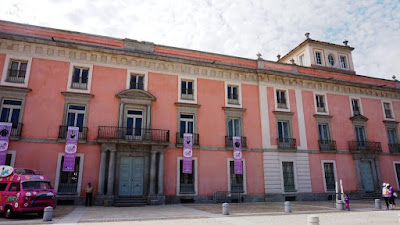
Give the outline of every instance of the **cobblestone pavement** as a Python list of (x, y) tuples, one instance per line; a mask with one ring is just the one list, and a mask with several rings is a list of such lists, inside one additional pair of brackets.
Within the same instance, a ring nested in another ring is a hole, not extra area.
[(342, 225), (373, 224), (387, 224), (394, 225), (399, 224), (398, 219), (399, 210), (374, 210), (374, 200), (367, 201), (351, 201), (351, 211), (339, 211), (333, 207), (333, 202), (292, 202), (292, 213), (284, 213), (284, 202), (274, 203), (254, 203), (230, 204), (230, 216), (222, 215), (222, 208), (221, 204), (182, 204), (153, 206), (131, 207), (92, 207), (60, 206), (55, 209), (54, 214), (53, 221), (49, 222), (43, 222), (40, 218), (30, 215), (9, 220), (0, 217), (0, 224), (66, 224), (70, 225), (77, 224), (81, 225), (86, 224), (144, 224), (176, 225), (183, 224), (187, 225), (208, 224), (206, 225), (217, 224), (230, 225), (243, 224), (247, 225), (261, 224), (265, 225), (280, 224), (307, 224), (307, 216), (312, 214), (317, 215), (320, 219), (320, 225), (327, 225), (338, 224)]

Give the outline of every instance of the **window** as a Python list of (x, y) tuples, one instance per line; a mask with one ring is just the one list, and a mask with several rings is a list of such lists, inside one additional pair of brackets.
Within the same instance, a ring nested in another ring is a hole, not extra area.
[[(229, 161), (230, 181), (230, 191), (233, 193), (244, 193), (244, 185), (243, 174), (235, 174), (234, 171), (234, 161)], [(244, 169), (243, 164), (243, 160), (242, 162), (242, 166)]]
[(185, 114), (181, 114), (180, 117), (180, 134), (182, 138), (183, 136), (183, 134), (186, 133), (193, 133), (194, 123), (194, 115)]
[(18, 100), (4, 99), (2, 103), (0, 119), (0, 122), (8, 122), (12, 123), (12, 127), (14, 128), (18, 127), (22, 103), (22, 101)]
[(365, 146), (366, 139), (365, 130), (364, 126), (355, 126), (355, 130), (356, 140), (357, 141), (359, 146)]
[(66, 172), (62, 171), (64, 160), (64, 156), (62, 156), (61, 161), (61, 165), (59, 168), (59, 174), (58, 193), (77, 193), (78, 191), (78, 182), (80, 178), (80, 158), (79, 156), (75, 157), (75, 164), (74, 171), (72, 172)]
[(316, 62), (317, 65), (322, 65), (322, 63), (321, 52), (315, 52)]
[(400, 180), (400, 163), (394, 163), (396, 175), (397, 181), (398, 186), (400, 186), (399, 182)]
[(325, 102), (324, 97), (323, 95), (316, 95), (316, 102), (317, 108), (317, 112), (326, 112), (325, 106)]
[(238, 118), (229, 118), (228, 121), (228, 137), (241, 136), (240, 119)]
[(360, 108), (359, 99), (351, 99), (351, 102), (353, 114), (354, 116), (356, 115), (360, 115), (361, 113)]
[(127, 110), (126, 121), (126, 135), (142, 136), (142, 126), (143, 118), (142, 111), (132, 110)]
[(325, 141), (330, 140), (330, 138), (329, 125), (327, 124), (318, 124), (319, 140)]
[(88, 80), (89, 72), (89, 68), (79, 67), (74, 67), (73, 75), (72, 79), (71, 88), (87, 90), (88, 86)]
[(334, 56), (331, 54), (329, 54), (328, 57), (328, 61), (331, 66), (334, 66), (335, 64)]
[(25, 81), (25, 77), (26, 75), (28, 62), (26, 61), (22, 61), (11, 59), (8, 71), (8, 75), (6, 79), (7, 82), (18, 83), (24, 83)]
[(305, 65), (305, 57), (303, 53), (299, 58), (300, 65), (303, 66)]
[(84, 125), (85, 113), (85, 106), (75, 105), (69, 105), (68, 107), (67, 120), (67, 124), (65, 125), (70, 126), (79, 127), (80, 132), (81, 132)]
[(347, 61), (347, 57), (345, 56), (340, 56), (340, 64), (342, 69), (347, 69), (348, 68)]
[(16, 192), (20, 191), (20, 183), (11, 183), (10, 188), (9, 186), (9, 191), (12, 192)]
[(278, 121), (278, 138), (283, 141), (284, 139), (288, 139), (290, 138), (289, 123), (288, 121)]
[(390, 103), (383, 103), (384, 112), (385, 114), (385, 118), (389, 119), (393, 119), (393, 117)]
[(179, 193), (184, 194), (194, 194), (196, 193), (195, 188), (195, 160), (192, 160), (192, 172), (191, 174), (183, 173), (183, 161), (181, 158), (179, 161), (179, 171), (180, 175), (179, 182)]
[(144, 90), (144, 77), (143, 75), (135, 74), (132, 73), (130, 77), (129, 89), (139, 89)]
[(336, 180), (335, 175), (335, 166), (333, 162), (323, 162), (323, 168), (324, 172), (325, 182), (326, 191), (335, 191), (335, 184)]
[(287, 109), (286, 93), (287, 92), (282, 90), (278, 90), (276, 91), (277, 103), (277, 108), (280, 108)]
[(387, 128), (388, 137), (389, 141), (389, 145), (396, 145), (398, 141), (397, 138), (397, 132), (395, 128)]
[(9, 183), (0, 183), (0, 191), (5, 191), (8, 184)]
[(190, 100), (194, 100), (194, 90), (193, 81), (182, 80), (181, 83), (181, 99)]
[(228, 86), (227, 88), (228, 104), (237, 104), (238, 106), (239, 102), (238, 87), (238, 86)]
[(295, 186), (294, 167), (293, 162), (282, 162), (282, 167), (284, 186), (284, 191), (287, 192), (294, 192), (296, 191)]

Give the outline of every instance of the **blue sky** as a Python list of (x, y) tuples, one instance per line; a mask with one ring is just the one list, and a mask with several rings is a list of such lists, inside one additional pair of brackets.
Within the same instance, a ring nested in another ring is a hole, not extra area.
[(183, 0), (133, 0), (129, 1), (119, 0), (110, 1), (66, 0), (37, 0), (33, 1), (11, 0), (0, 0), (0, 19), (17, 22), (95, 34), (153, 42), (159, 44), (256, 59), (257, 52), (261, 53), (264, 59), (276, 61), (276, 54), (284, 55), (305, 39), (304, 33), (309, 32), (312, 39), (341, 44), (347, 38), (350, 46), (355, 47), (353, 58), (355, 69), (358, 74), (388, 79), (395, 75), (400, 79), (400, 70), (396, 67), (397, 61), (400, 57), (400, 0), (372, 0), (354, 1), (332, 0), (328, 1), (312, 0), (282, 0), (278, 1), (270, 0), (195, 0), (191, 1)]

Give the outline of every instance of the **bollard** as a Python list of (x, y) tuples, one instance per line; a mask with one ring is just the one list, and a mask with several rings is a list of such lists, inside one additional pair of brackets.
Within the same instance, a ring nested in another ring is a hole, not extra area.
[(225, 215), (229, 215), (229, 204), (227, 203), (223, 203), (222, 206), (222, 214)]
[(43, 221), (52, 221), (53, 212), (53, 208), (49, 206), (47, 207), (45, 207), (43, 217)]
[(308, 225), (319, 225), (319, 217), (314, 215), (308, 215), (307, 219)]
[(381, 200), (379, 199), (375, 199), (375, 209), (382, 209), (381, 202)]
[(340, 210), (345, 210), (345, 206), (343, 201), (341, 200), (340, 200), (336, 202), (336, 208)]
[(290, 213), (291, 211), (291, 205), (290, 201), (285, 201), (284, 205), (285, 207), (285, 211), (286, 213)]

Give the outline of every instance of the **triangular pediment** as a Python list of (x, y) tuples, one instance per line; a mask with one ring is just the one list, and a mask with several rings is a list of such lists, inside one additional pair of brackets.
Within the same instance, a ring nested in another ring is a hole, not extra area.
[(352, 117), (349, 118), (353, 121), (368, 121), (368, 118), (360, 114), (359, 114), (357, 115), (356, 115)]
[(153, 95), (146, 91), (138, 89), (126, 89), (128, 90), (123, 90), (115, 96), (121, 99), (134, 99), (149, 100), (153, 101), (157, 99), (153, 96)]

